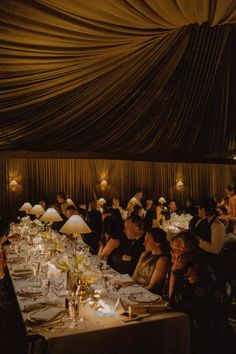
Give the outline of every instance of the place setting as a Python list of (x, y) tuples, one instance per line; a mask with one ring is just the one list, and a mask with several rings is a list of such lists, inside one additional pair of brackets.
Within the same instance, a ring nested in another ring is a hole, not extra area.
[(47, 329), (49, 330), (56, 329), (55, 327), (60, 323), (62, 324), (63, 317), (65, 316), (65, 309), (54, 306), (48, 306), (46, 305), (30, 312), (29, 313), (25, 322), (26, 326), (29, 331), (33, 331), (37, 332), (41, 329)]

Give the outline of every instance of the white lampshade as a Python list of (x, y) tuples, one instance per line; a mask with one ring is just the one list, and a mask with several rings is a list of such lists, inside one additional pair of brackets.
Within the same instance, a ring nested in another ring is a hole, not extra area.
[(166, 199), (164, 197), (160, 197), (158, 201), (158, 202), (162, 204), (167, 203)]
[(32, 205), (28, 202), (25, 202), (21, 207), (19, 210), (19, 211), (23, 211), (28, 212), (32, 209)]
[(62, 218), (57, 211), (53, 208), (48, 208), (45, 212), (41, 217), (40, 220), (46, 222), (50, 222), (52, 223), (55, 222), (64, 220)]
[(65, 201), (70, 205), (71, 205), (75, 206), (74, 201), (73, 203), (72, 199), (69, 198)]
[(45, 213), (45, 211), (42, 207), (41, 205), (37, 204), (35, 204), (32, 209), (31, 209), (29, 213), (35, 215), (39, 216)]
[(105, 204), (106, 204), (106, 200), (103, 198), (99, 198), (99, 200), (98, 201), (101, 206)]
[(80, 234), (91, 233), (92, 231), (84, 221), (79, 215), (72, 215), (68, 220), (63, 226), (60, 230), (60, 232), (64, 233), (73, 234)]

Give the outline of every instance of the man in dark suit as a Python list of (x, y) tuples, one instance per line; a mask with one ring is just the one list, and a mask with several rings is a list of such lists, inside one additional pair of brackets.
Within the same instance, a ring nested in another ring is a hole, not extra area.
[(132, 276), (140, 256), (140, 255), (144, 250), (144, 225), (143, 221), (141, 217), (137, 215), (129, 216), (125, 221), (125, 234), (122, 234), (120, 241), (120, 245), (117, 250), (113, 253), (108, 261), (111, 267), (112, 267), (119, 272), (123, 274), (127, 273)]

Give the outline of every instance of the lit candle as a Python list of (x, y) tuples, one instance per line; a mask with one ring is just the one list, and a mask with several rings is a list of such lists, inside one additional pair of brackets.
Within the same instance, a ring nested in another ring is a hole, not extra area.
[(131, 306), (128, 306), (128, 313), (130, 319), (132, 316), (132, 311)]

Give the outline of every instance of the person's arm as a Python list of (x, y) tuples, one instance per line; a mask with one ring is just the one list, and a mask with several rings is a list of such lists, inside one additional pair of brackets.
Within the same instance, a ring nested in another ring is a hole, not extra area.
[(208, 242), (199, 238), (199, 247), (205, 251), (209, 253), (217, 254), (221, 251), (224, 240), (225, 234), (225, 229), (223, 224), (221, 223), (213, 223), (211, 226), (211, 242)]
[(169, 284), (169, 298), (171, 298), (173, 292), (176, 284), (176, 276), (179, 276), (178, 272), (182, 270), (183, 269), (183, 265), (181, 261), (181, 257), (179, 255), (175, 260), (172, 266), (171, 270), (171, 274)]
[(146, 251), (144, 251), (140, 256), (140, 257), (134, 272), (132, 276), (132, 278), (135, 282), (136, 281), (137, 275), (138, 266), (139, 266), (142, 260), (146, 253)]
[(148, 285), (145, 288), (148, 290), (152, 289), (156, 284), (160, 284), (163, 280), (164, 282), (168, 269), (169, 262), (167, 258), (168, 257), (162, 257), (157, 261), (155, 269), (150, 280)]
[(100, 243), (98, 252), (98, 256), (102, 257), (100, 256), (102, 256), (102, 252), (104, 248), (104, 245), (101, 243)]
[(4, 270), (5, 266), (5, 261), (4, 256), (2, 250), (0, 250), (0, 280), (2, 280), (5, 276), (5, 268)]
[(236, 205), (232, 201), (230, 198), (229, 203), (228, 215), (231, 217), (235, 217), (236, 215)]
[(116, 239), (110, 238), (106, 244), (105, 246), (101, 246), (103, 247), (100, 253), (100, 248), (99, 251), (99, 256), (104, 257), (108, 257), (113, 251), (119, 247), (120, 243), (119, 239)]

